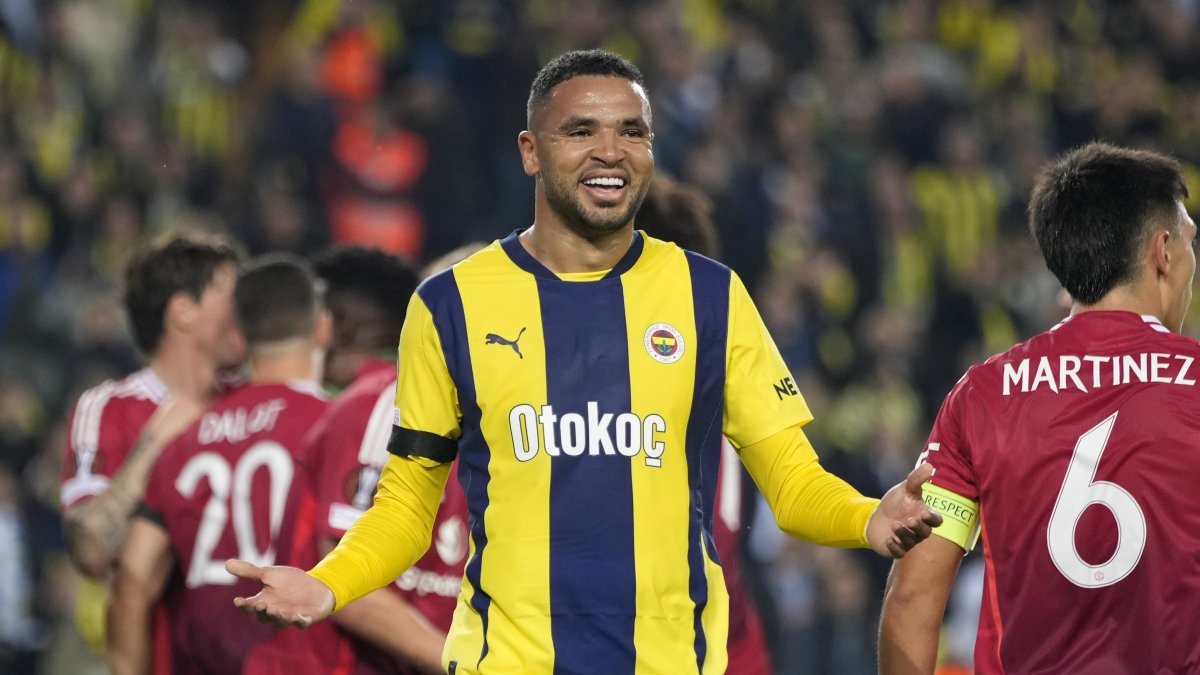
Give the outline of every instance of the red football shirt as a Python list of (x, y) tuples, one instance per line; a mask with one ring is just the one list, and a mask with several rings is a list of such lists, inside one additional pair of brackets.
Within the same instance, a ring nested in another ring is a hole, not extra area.
[[(103, 492), (132, 449), (143, 427), (168, 395), (167, 387), (148, 366), (120, 380), (109, 380), (89, 389), (82, 394), (70, 414), (65, 453), (60, 480), (60, 502), (64, 511)], [(169, 629), (164, 608), (160, 603), (155, 609), (155, 658), (152, 671), (158, 675), (169, 675), (171, 671), (169, 657)]]
[(119, 381), (109, 380), (84, 392), (71, 412), (64, 461), (62, 466), (60, 500), (64, 510), (105, 490), (111, 478), (124, 462), (142, 428), (167, 396), (167, 388), (150, 368), (145, 368)]
[[(388, 459), (387, 444), (393, 425), (396, 375), (394, 362), (376, 361), (364, 367), (351, 385), (330, 408), (319, 425), (313, 451), (317, 480), (317, 536), (339, 539), (356, 519), (371, 505), (382, 468)], [(389, 587), (443, 631), (448, 631), (456, 604), (468, 551), (467, 508), (464, 494), (452, 469), (433, 528), (433, 540), (429, 551)], [(361, 643), (358, 650), (362, 660), (385, 672), (392, 668), (389, 660)]]
[(933, 483), (980, 503), (986, 571), (976, 655), (976, 673), (1080, 673), (1200, 673), (1200, 510), (1193, 501), (1200, 481), (1200, 414), (1195, 387), (1200, 379), (1200, 343), (1170, 332), (1155, 319), (1125, 312), (1088, 312), (1074, 316), (1052, 329), (968, 371), (943, 404), (925, 452), (936, 471)]
[[(178, 567), (164, 598), (170, 616), (175, 674), (241, 671), (243, 661), (255, 646), (269, 639), (276, 630), (247, 616), (233, 605), (233, 597), (254, 595), (260, 588), (256, 582), (237, 580), (224, 570), (224, 561), (235, 557), (262, 565), (312, 562), (292, 558), (293, 544), (284, 534), (311, 529), (313, 504), (305, 459), (312, 426), (328, 406), (314, 383), (251, 384), (227, 394), (165, 450), (153, 469), (140, 515), (159, 522), (168, 532)], [(336, 631), (326, 622), (307, 630), (301, 643), (311, 650), (310, 667), (329, 671), (338, 640)]]
[(740, 541), (739, 532), (742, 526), (742, 489), (740, 460), (728, 440), (724, 440), (719, 474), (715, 516), (713, 520), (713, 534), (729, 596), (728, 655), (727, 675), (768, 675), (772, 672), (764, 633), (755, 607), (741, 580), (739, 563), (740, 553)]

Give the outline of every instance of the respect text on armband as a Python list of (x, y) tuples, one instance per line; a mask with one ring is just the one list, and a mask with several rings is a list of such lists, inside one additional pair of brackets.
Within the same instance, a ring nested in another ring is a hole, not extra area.
[(558, 414), (551, 405), (542, 405), (540, 409), (528, 404), (519, 404), (511, 409), (509, 419), (514, 451), (517, 461), (529, 462), (543, 450), (549, 457), (590, 455), (595, 456), (622, 456), (631, 458), (644, 453), (647, 467), (661, 467), (666, 448), (666, 421), (661, 415), (653, 414), (642, 417), (631, 412), (601, 412), (597, 402), (587, 402), (585, 413), (573, 412)]
[(923, 500), (930, 509), (942, 515), (944, 522), (932, 529), (934, 533), (962, 547), (967, 552), (973, 548), (979, 532), (979, 507), (978, 503), (932, 483), (927, 483), (922, 486)]
[(977, 515), (975, 509), (969, 505), (958, 502), (927, 491), (924, 495), (924, 500), (927, 506), (946, 517), (953, 518), (965, 526), (973, 526)]

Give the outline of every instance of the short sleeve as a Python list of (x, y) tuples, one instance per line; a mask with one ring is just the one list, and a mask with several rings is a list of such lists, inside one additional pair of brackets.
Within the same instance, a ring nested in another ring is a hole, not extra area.
[(457, 440), (461, 435), (461, 412), (454, 383), (449, 373), (447, 363), (431, 312), (419, 294), (413, 294), (400, 338), (396, 395), (397, 422), (387, 448), (392, 454), (425, 458), (441, 462), (453, 461), (457, 450)]
[(769, 437), (788, 427), (806, 424), (813, 419), (805, 401), (742, 282), (736, 275), (731, 275), (725, 393), (724, 433), (736, 448), (741, 448)]
[(108, 382), (84, 393), (72, 411), (68, 428), (64, 462), (62, 470), (60, 499), (63, 507), (68, 508), (81, 501), (99, 494), (106, 489), (112, 476), (124, 460), (135, 440), (127, 431), (128, 424), (118, 418), (116, 406), (110, 405), (115, 383)]
[(971, 390), (970, 371), (954, 388), (943, 403), (918, 463), (926, 462), (933, 466), (935, 472), (931, 482), (968, 500), (979, 501), (979, 493), (970, 456), (970, 447), (963, 429), (962, 411)]

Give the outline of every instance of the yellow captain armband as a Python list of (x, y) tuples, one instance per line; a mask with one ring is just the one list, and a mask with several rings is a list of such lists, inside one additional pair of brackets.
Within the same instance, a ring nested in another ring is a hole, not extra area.
[(958, 545), (968, 552), (976, 545), (980, 533), (979, 520), (979, 504), (942, 487), (926, 482), (922, 488), (924, 502), (934, 511), (943, 516), (943, 523), (937, 527), (933, 528), (932, 532)]

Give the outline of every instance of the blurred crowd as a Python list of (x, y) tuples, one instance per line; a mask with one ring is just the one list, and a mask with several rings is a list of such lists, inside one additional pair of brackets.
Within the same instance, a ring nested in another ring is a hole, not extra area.
[[(827, 467), (872, 495), (905, 477), (942, 399), (967, 366), (1057, 322), (1067, 310), (1027, 235), (1023, 209), (1038, 167), (1062, 150), (1092, 139), (1162, 150), (1186, 162), (1195, 207), (1200, 188), (1200, 0), (726, 0), (249, 0), (4, 0), (0, 10), (0, 541), (21, 524), (38, 536), (17, 552), (0, 552), (0, 650), (42, 655), (46, 671), (67, 672), (61, 633), (70, 630), (73, 580), (57, 522), (57, 480), (66, 410), (84, 388), (139, 367), (118, 302), (121, 269), (138, 244), (172, 232), (212, 232), (232, 237), (251, 253), (282, 249), (308, 255), (333, 241), (373, 245), (424, 263), (468, 241), (496, 239), (533, 221), (532, 180), (523, 174), (516, 149), (530, 83), (540, 64), (565, 49), (603, 47), (630, 57), (644, 70), (653, 107), (657, 169), (700, 188), (713, 201), (724, 260), (745, 279), (817, 418), (809, 429)], [(745, 544), (778, 673), (874, 673), (874, 629), (887, 563), (866, 553), (821, 549), (779, 535), (763, 508)], [(979, 565), (973, 555), (961, 572), (962, 601), (952, 606), (947, 625), (947, 663), (969, 663)]]

